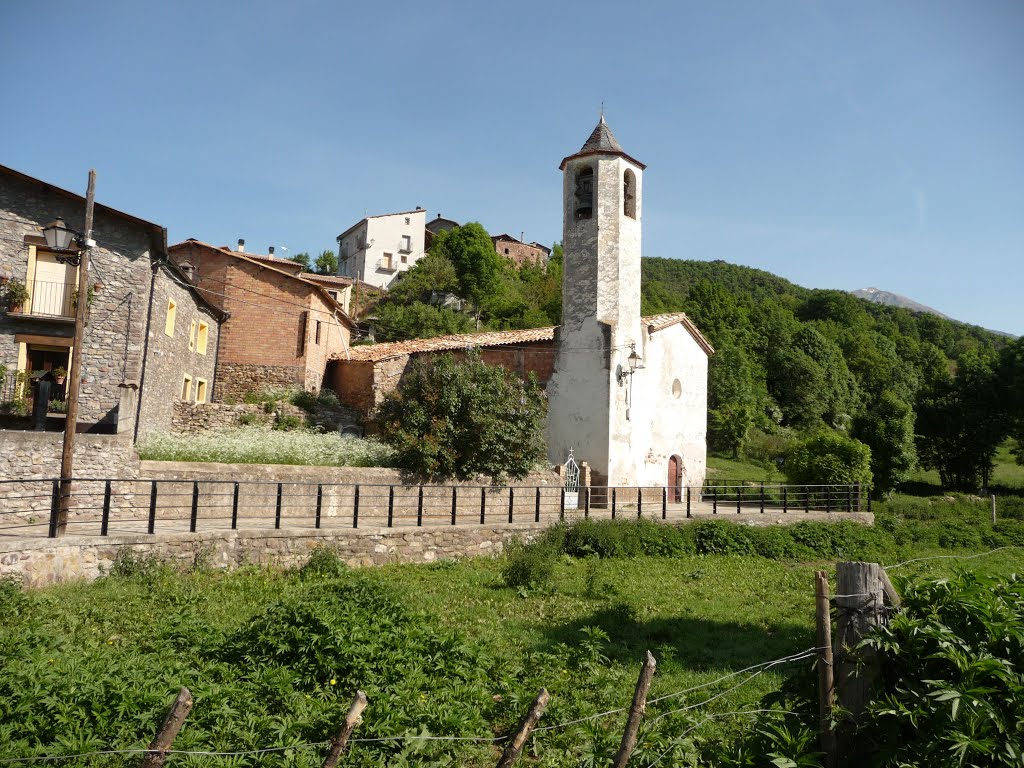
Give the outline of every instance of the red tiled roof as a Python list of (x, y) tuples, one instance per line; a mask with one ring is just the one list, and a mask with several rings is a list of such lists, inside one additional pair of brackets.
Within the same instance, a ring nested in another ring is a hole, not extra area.
[(649, 333), (655, 333), (677, 324), (682, 324), (706, 354), (712, 355), (715, 351), (710, 343), (684, 312), (666, 313), (652, 316), (642, 317), (642, 323), (648, 327)]
[[(544, 327), (532, 329), (461, 334), (351, 347), (345, 359), (355, 361), (365, 361), (376, 362), (404, 355), (427, 352), (434, 352), (552, 341), (557, 327)], [(702, 349), (709, 355), (714, 353), (714, 349), (683, 312), (641, 317), (641, 323), (648, 327), (650, 333), (655, 333), (677, 324), (682, 324)], [(342, 359), (342, 355), (335, 355), (333, 359)]]
[[(429, 338), (350, 347), (347, 359), (355, 361), (370, 361), (375, 362), (404, 355), (425, 352), (435, 352), (546, 341), (551, 341), (554, 337), (554, 327), (532, 329), (451, 335)], [(341, 355), (336, 355), (333, 359), (341, 359)]]

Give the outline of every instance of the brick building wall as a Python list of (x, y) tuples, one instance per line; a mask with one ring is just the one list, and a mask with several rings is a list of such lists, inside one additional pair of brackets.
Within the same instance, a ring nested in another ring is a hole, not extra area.
[(497, 253), (512, 261), (518, 269), (525, 264), (545, 265), (547, 256), (544, 250), (536, 246), (513, 239), (499, 236), (492, 239)]
[[(156, 226), (96, 204), (93, 237), (97, 244), (90, 252), (89, 285), (103, 284), (90, 309), (85, 335), (78, 422), (95, 429), (112, 431), (117, 428), (122, 383), (137, 383), (141, 373), (144, 331), (150, 290), (150, 256), (162, 247), (162, 229)], [(36, 180), (0, 168), (0, 279), (29, 283), (29, 264), (43, 249), (40, 229), (58, 216), (63, 217), (69, 229), (84, 230), (85, 200)], [(69, 349), (73, 335), (73, 318), (45, 319), (0, 312), (0, 364), (15, 371), (32, 348)]]
[[(175, 402), (211, 402), (215, 391), (215, 376), (220, 318), (207, 306), (165, 266), (157, 269), (153, 292), (153, 306), (147, 345), (147, 361), (140, 401), (137, 433), (139, 438), (153, 431), (171, 432)], [(168, 320), (170, 301), (175, 305), (173, 326)], [(202, 338), (201, 326), (205, 326), (205, 345)], [(186, 375), (189, 381), (186, 393), (184, 384)]]
[[(359, 411), (364, 417), (368, 417), (387, 394), (397, 389), (402, 378), (411, 368), (413, 361), (420, 356), (451, 353), (457, 360), (465, 360), (467, 350), (451, 350), (447, 352), (425, 352), (394, 356), (375, 362), (359, 360), (348, 361), (338, 360), (333, 363), (330, 370), (330, 377), (325, 385), (334, 390), (342, 403)], [(481, 360), (489, 365), (500, 366), (524, 379), (531, 373), (536, 374), (541, 387), (545, 387), (553, 372), (554, 358), (554, 346), (552, 341), (535, 341), (521, 347), (503, 346), (484, 347), (480, 351)]]
[(320, 288), (268, 266), (198, 242), (188, 241), (170, 248), (172, 261), (179, 265), (187, 263), (192, 267), (193, 280), (202, 295), (229, 313), (229, 317), (221, 326), (217, 365), (216, 400), (241, 398), (246, 392), (299, 387), (319, 390), (329, 356), (345, 352), (351, 332), (343, 319), (333, 315), (337, 308)]

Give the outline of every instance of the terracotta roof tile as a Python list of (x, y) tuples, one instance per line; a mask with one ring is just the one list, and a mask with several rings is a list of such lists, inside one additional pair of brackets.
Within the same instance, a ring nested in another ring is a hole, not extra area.
[[(377, 362), (405, 355), (427, 352), (434, 352), (552, 341), (557, 327), (544, 327), (532, 329), (461, 334), (351, 347), (347, 355), (336, 355), (332, 359)], [(641, 322), (653, 333), (681, 323), (708, 354), (714, 354), (714, 349), (683, 312), (642, 317)]]
[[(452, 335), (351, 347), (347, 360), (376, 362), (404, 355), (425, 352), (435, 352), (546, 341), (551, 341), (554, 337), (554, 326), (545, 328)], [(342, 359), (342, 355), (336, 355), (334, 359)]]

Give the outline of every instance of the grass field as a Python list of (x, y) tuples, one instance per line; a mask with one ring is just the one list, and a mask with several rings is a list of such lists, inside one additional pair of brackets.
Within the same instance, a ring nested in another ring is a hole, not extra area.
[[(287, 573), (246, 568), (231, 574), (201, 570), (180, 575), (152, 562), (121, 561), (114, 574), (93, 584), (69, 585), (25, 594), (6, 586), (0, 594), (0, 758), (71, 754), (117, 748), (144, 748), (180, 685), (189, 686), (196, 706), (174, 746), (183, 750), (230, 751), (289, 746), (287, 751), (244, 757), (175, 756), (174, 763), (193, 766), (316, 766), (356, 687), (368, 692), (370, 703), (357, 736), (400, 740), (356, 744), (345, 765), (494, 765), (498, 748), (487, 743), (422, 740), (421, 735), (491, 738), (510, 732), (541, 685), (553, 695), (542, 725), (574, 724), (538, 733), (529, 746), (537, 766), (605, 765), (616, 749), (643, 653), (650, 649), (659, 661), (651, 699), (669, 698), (651, 704), (635, 759), (636, 765), (701, 765), (744, 766), (738, 752), (792, 750), (813, 721), (813, 678), (809, 659), (741, 675), (741, 670), (813, 647), (813, 571), (833, 568), (829, 560), (698, 554), (679, 550), (674, 556), (555, 557), (551, 574), (539, 588), (511, 588), (502, 581), (503, 558), (350, 571), (325, 552), (304, 570)], [(939, 506), (920, 500), (863, 534), (885, 559), (984, 552), (981, 535), (948, 537), (951, 515), (971, 514), (972, 506)], [(1008, 549), (962, 563), (978, 572), (1005, 575), (1024, 566), (1022, 549)], [(937, 559), (903, 566), (896, 576), (952, 574), (961, 560)], [(122, 766), (138, 764), (136, 755), (64, 760), (63, 765)], [(823, 529), (811, 525), (793, 535), (818, 547)], [(710, 545), (727, 547), (721, 532), (742, 529), (718, 522)], [(730, 713), (768, 708), (797, 713), (754, 717)], [(654, 524), (636, 540), (657, 550)], [(784, 728), (769, 738), (771, 721)]]

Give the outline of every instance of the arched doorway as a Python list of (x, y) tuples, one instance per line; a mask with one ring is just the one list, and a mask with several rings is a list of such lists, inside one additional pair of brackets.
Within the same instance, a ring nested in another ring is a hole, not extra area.
[(669, 490), (669, 498), (671, 502), (678, 503), (682, 501), (682, 462), (680, 456), (673, 455), (669, 458), (668, 469), (667, 486)]

